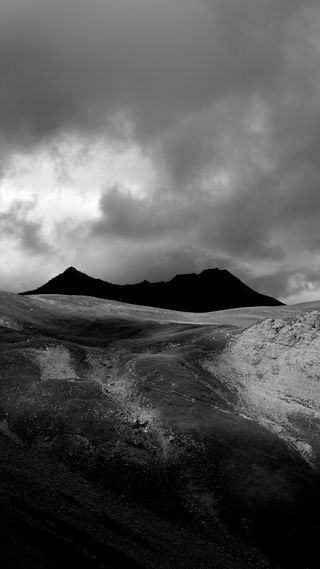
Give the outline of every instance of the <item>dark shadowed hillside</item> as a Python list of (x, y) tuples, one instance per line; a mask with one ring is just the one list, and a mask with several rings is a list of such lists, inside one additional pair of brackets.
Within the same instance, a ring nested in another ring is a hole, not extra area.
[(318, 569), (318, 551), (320, 496), (320, 403), (319, 388), (320, 362), (320, 303), (281, 307), (245, 308), (198, 314), (167, 311), (81, 296), (38, 295), (29, 297), (0, 292), (0, 566), (6, 569), (66, 569), (72, 567), (91, 569), (248, 569)]
[(282, 304), (278, 300), (258, 293), (246, 285), (227, 270), (211, 269), (205, 270), (199, 274), (191, 274), (177, 275), (168, 282), (151, 283), (146, 281), (130, 285), (117, 285), (93, 278), (71, 267), (64, 272), (37, 289), (21, 294), (50, 294), (83, 295), (140, 305), (184, 311), (197, 312), (204, 312), (250, 306), (274, 306)]

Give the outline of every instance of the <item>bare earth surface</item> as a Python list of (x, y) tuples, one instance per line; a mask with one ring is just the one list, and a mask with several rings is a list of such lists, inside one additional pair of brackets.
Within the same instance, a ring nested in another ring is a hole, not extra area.
[(249, 569), (254, 568), (316, 568), (319, 525), (320, 488), (319, 483), (320, 432), (319, 427), (320, 395), (320, 302), (297, 306), (245, 308), (204, 314), (181, 313), (84, 297), (42, 296), (24, 297), (2, 292), (0, 296), (0, 530), (2, 567), (20, 569), (65, 568), (75, 565), (96, 569), (109, 567)]

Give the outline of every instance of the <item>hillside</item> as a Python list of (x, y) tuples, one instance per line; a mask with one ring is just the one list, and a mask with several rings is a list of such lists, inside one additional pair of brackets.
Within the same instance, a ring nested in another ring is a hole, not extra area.
[(315, 569), (318, 547), (320, 494), (319, 463), (319, 403), (317, 393), (320, 304), (286, 307), (243, 308), (206, 314), (172, 312), (79, 296), (42, 295), (29, 297), (0, 292), (0, 497), (2, 505), (0, 520), (0, 560), (5, 568), (26, 569), (65, 569), (76, 563), (92, 569), (128, 568), (239, 569)]
[(206, 312), (248, 306), (274, 306), (282, 304), (278, 300), (258, 293), (246, 285), (226, 270), (212, 269), (205, 270), (198, 275), (194, 274), (177, 275), (168, 282), (151, 283), (147, 281), (130, 285), (115, 285), (89, 276), (71, 267), (63, 273), (33, 291), (28, 291), (21, 294), (56, 294), (89, 296), (134, 304), (181, 311), (200, 312)]

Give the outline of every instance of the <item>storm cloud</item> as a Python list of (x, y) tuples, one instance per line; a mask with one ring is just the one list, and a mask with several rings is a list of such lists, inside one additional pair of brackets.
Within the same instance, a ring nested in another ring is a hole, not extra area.
[(9, 210), (3, 213), (0, 213), (0, 235), (4, 238), (17, 240), (19, 245), (23, 251), (30, 252), (36, 255), (42, 253), (46, 253), (50, 251), (50, 246), (41, 235), (41, 222), (39, 221), (28, 219), (28, 215), (32, 209), (32, 203), (24, 203), (17, 201), (12, 204)]
[[(127, 282), (147, 278), (170, 278), (180, 266), (185, 273), (222, 263), (264, 292), (297, 301), (317, 294), (320, 268), (318, 225), (320, 209), (320, 42), (319, 38), (320, 8), (316, 0), (93, 0), (2, 0), (0, 11), (0, 203), (3, 240), (15, 240), (15, 264), (1, 280), (7, 288), (16, 289), (15, 277), (27, 261), (31, 267), (23, 284), (26, 289), (34, 287), (34, 268), (41, 254), (45, 260), (36, 277), (46, 279), (71, 264), (106, 279)], [(16, 186), (13, 164), (20, 156), (31, 166), (40, 158), (54, 164), (55, 178), (40, 177), (34, 165), (34, 184), (26, 199), (34, 198), (39, 205), (17, 215), (16, 199), (24, 204), (26, 197)], [(115, 173), (111, 162), (124, 155), (122, 172)], [(74, 174), (83, 162), (88, 173)], [(58, 196), (48, 206), (48, 195)], [(132, 150), (138, 158), (127, 158)], [(70, 146), (81, 149), (76, 155)]]

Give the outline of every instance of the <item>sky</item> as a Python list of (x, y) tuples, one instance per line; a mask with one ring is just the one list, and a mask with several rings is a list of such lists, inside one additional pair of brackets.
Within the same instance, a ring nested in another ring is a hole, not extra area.
[(0, 289), (16, 292), (36, 288), (71, 265), (92, 276), (116, 283), (131, 283), (143, 280), (168, 280), (178, 273), (197, 272), (210, 267), (226, 268), (257, 290), (290, 303), (320, 299), (320, 2), (316, 0), (0, 0)]

